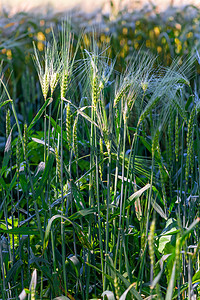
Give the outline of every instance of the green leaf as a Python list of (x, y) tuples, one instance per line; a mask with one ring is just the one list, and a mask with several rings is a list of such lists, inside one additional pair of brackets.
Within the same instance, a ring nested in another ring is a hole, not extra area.
[(0, 175), (3, 176), (4, 173), (7, 169), (8, 164), (11, 154), (11, 140), (12, 132), (13, 128), (12, 128), (6, 142), (4, 153), (3, 164), (2, 162), (2, 167)]
[(196, 218), (198, 219), (194, 220), (192, 224), (191, 224), (187, 230), (185, 230), (181, 238), (181, 242), (184, 242), (185, 240), (188, 236), (193, 230), (195, 226), (199, 223), (200, 219), (200, 218)]
[[(55, 131), (59, 134), (61, 134), (61, 128), (55, 121), (52, 117), (50, 117), (50, 121), (52, 126), (54, 127)], [(62, 132), (63, 136), (63, 140), (66, 140), (64, 141), (68, 142), (66, 131), (64, 131)], [(66, 143), (65, 147), (66, 146), (68, 149), (68, 143)], [(49, 119), (49, 116), (47, 116), (47, 119)]]
[(185, 105), (185, 110), (187, 111), (190, 105), (194, 100), (194, 95), (190, 95)]
[[(83, 217), (93, 214), (98, 212), (98, 207), (96, 206), (92, 208), (88, 208), (86, 209), (80, 210), (72, 215), (68, 218), (72, 221), (80, 218), (80, 216)], [(101, 205), (100, 207), (100, 211), (104, 211), (107, 210), (107, 205)], [(110, 203), (109, 208), (112, 209), (117, 208), (113, 205), (111, 204)]]
[(51, 103), (51, 98), (48, 98), (43, 105), (34, 118), (28, 128), (28, 133), (40, 118), (42, 115), (47, 106)]
[(165, 300), (171, 300), (172, 298), (174, 286), (175, 275), (176, 267), (176, 263), (175, 261), (173, 267), (170, 280), (167, 290), (167, 292)]
[[(183, 284), (180, 288), (180, 294), (182, 294), (187, 288), (188, 290), (188, 283), (187, 282)], [(173, 293), (173, 298), (171, 299), (178, 299), (178, 294), (180, 297), (179, 292), (179, 290), (175, 290), (174, 295)]]
[(0, 104), (0, 108), (7, 104), (8, 103), (14, 101), (10, 99), (8, 100), (7, 100), (3, 102)]
[(35, 199), (37, 199), (41, 194), (44, 189), (44, 188), (49, 177), (51, 173), (51, 171), (53, 164), (54, 160), (54, 156), (51, 152), (48, 157), (44, 171), (38, 187), (36, 190), (35, 195)]
[(36, 298), (36, 292), (37, 276), (37, 270), (35, 269), (32, 274), (31, 280), (30, 284), (29, 289), (31, 293), (30, 294), (28, 297), (28, 299), (33, 300), (37, 299)]
[(5, 191), (9, 190), (8, 189), (6, 184), (3, 178), (1, 176), (0, 178), (0, 183)]
[(114, 284), (114, 278), (113, 278), (109, 275), (103, 272), (102, 271), (102, 270), (91, 264), (87, 262), (86, 263), (86, 264), (94, 269), (99, 273), (101, 273), (107, 278), (110, 283)]
[(127, 202), (126, 204), (126, 208), (131, 205), (133, 201), (135, 202), (140, 196), (141, 198), (141, 196), (145, 191), (149, 189), (151, 185), (149, 184), (145, 185), (144, 187), (137, 191), (129, 197)]
[(160, 216), (166, 220), (167, 220), (167, 216), (166, 215), (162, 209), (157, 203), (156, 201), (153, 201), (153, 199), (151, 200), (152, 204), (153, 207)]
[[(178, 225), (176, 220), (172, 218), (170, 218), (166, 223), (166, 225), (159, 238), (159, 244), (158, 251), (161, 253), (165, 252), (163, 253), (167, 254), (172, 252), (170, 251), (173, 251), (173, 247), (172, 242), (175, 242), (175, 237), (172, 237), (179, 232), (179, 230)], [(169, 247), (170, 246), (172, 247)]]
[[(107, 262), (110, 267), (113, 271), (119, 278), (124, 284), (126, 288), (129, 288), (131, 284), (125, 277), (110, 264)], [(130, 289), (131, 294), (136, 298), (134, 299), (141, 300), (142, 300), (142, 297), (140, 295), (133, 286)]]
[(64, 98), (62, 100), (69, 103), (71, 105), (75, 108), (78, 114), (79, 114), (91, 123), (94, 124), (98, 129), (98, 126), (88, 115), (83, 112), (84, 108), (85, 109), (89, 107), (83, 107), (79, 108), (75, 106), (72, 102)]
[(15, 173), (14, 177), (13, 177), (11, 182), (9, 186), (9, 190), (8, 188), (7, 191), (6, 195), (1, 203), (0, 207), (0, 211), (1, 211), (4, 204), (11, 191), (15, 185), (17, 178), (17, 173)]
[(92, 247), (87, 238), (82, 231), (80, 226), (77, 224), (71, 221), (70, 219), (60, 215), (55, 215), (50, 219), (46, 228), (43, 245), (43, 251), (45, 251), (47, 247), (49, 239), (50, 230), (53, 222), (57, 219), (60, 218), (65, 220), (69, 222), (74, 228), (78, 238), (82, 244), (82, 245), (91, 250), (92, 248)]
[(197, 282), (200, 282), (200, 270), (196, 272), (192, 278), (192, 282), (193, 284)]
[(78, 209), (78, 210), (83, 209), (86, 207), (84, 199), (81, 192), (78, 189), (75, 183), (71, 180), (71, 185), (72, 195), (73, 193), (75, 203)]
[(12, 279), (14, 279), (16, 273), (19, 268), (23, 265), (23, 262), (20, 258), (11, 268), (8, 272), (6, 278), (6, 283), (7, 283)]
[(114, 295), (112, 291), (107, 291), (107, 290), (103, 292), (101, 296), (104, 298), (102, 299), (106, 299), (104, 297), (106, 296), (108, 300), (115, 300), (115, 299)]
[(136, 283), (134, 283), (130, 285), (122, 295), (119, 299), (120, 300), (125, 300), (128, 293), (135, 284)]

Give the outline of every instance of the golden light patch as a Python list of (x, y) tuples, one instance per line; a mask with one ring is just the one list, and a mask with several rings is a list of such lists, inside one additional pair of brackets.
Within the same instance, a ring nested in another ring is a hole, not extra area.
[(16, 22), (13, 22), (9, 23), (4, 26), (4, 28), (8, 28), (16, 24), (14, 23)]
[(37, 47), (39, 51), (43, 51), (44, 49), (44, 45), (40, 40), (37, 44)]
[(124, 35), (127, 35), (128, 31), (128, 30), (125, 26), (122, 31)]
[(193, 32), (189, 32), (187, 35), (187, 38), (189, 38), (193, 37)]
[(6, 52), (7, 57), (8, 59), (12, 59), (12, 52), (9, 48)]
[(150, 40), (146, 40), (146, 47), (149, 48), (151, 47), (151, 41)]
[(46, 28), (45, 33), (48, 34), (51, 32), (51, 28)]
[(162, 52), (162, 47), (160, 46), (157, 47), (157, 52), (160, 53)]
[(44, 34), (41, 32), (39, 32), (38, 31), (37, 36), (38, 41), (45, 41), (45, 39), (46, 39)]
[(160, 31), (159, 27), (155, 26), (157, 27), (154, 27), (154, 32), (156, 36), (159, 36), (160, 32)]

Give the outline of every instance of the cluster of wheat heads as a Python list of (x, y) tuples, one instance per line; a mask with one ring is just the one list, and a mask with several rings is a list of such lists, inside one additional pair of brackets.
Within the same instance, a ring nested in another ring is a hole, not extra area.
[[(109, 57), (109, 44), (99, 48), (94, 32), (88, 46), (82, 46), (82, 57), (76, 57), (79, 45), (73, 46), (74, 41), (69, 22), (63, 24), (60, 37), (57, 39), (54, 34), (52, 40), (45, 47), (45, 54), (42, 59), (35, 45), (34, 59), (44, 100), (43, 104), (30, 124), (22, 124), (19, 112), (16, 111), (15, 99), (11, 97), (2, 76), (1, 81), (1, 111), (5, 116), (5, 132), (6, 138), (4, 154), (1, 166), (0, 189), (1, 196), (0, 211), (0, 249), (1, 277), (0, 290), (2, 299), (26, 299), (62, 299), (89, 299), (172, 299), (196, 299), (199, 295), (199, 152), (199, 134), (198, 125), (199, 101), (197, 87), (193, 94), (188, 77), (193, 66), (194, 56), (184, 62), (176, 61), (168, 68), (155, 68), (156, 59), (147, 52), (139, 51), (128, 61), (124, 74), (115, 71), (115, 61)], [(40, 131), (33, 129), (39, 124)]]

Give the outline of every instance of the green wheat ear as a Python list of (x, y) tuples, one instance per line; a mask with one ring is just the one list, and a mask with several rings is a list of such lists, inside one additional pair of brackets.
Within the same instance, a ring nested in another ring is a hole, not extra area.
[(159, 141), (159, 137), (160, 133), (158, 129), (153, 140), (152, 147), (152, 152), (153, 154), (156, 150), (157, 151), (159, 162), (160, 160), (159, 168), (161, 183), (162, 192), (163, 196), (164, 203), (166, 203), (166, 199), (167, 199), (165, 186), (164, 173), (162, 166), (162, 159), (160, 147)]
[(61, 49), (60, 60), (61, 66), (60, 83), (61, 95), (61, 99), (65, 97), (67, 91), (70, 83), (71, 82), (71, 78), (73, 66), (77, 50), (77, 48), (76, 47), (75, 52), (72, 51), (73, 43), (73, 34), (71, 33), (70, 24), (70, 19), (68, 23), (63, 22), (62, 24), (61, 35)]
[(114, 100), (114, 107), (118, 104), (123, 97), (128, 91), (131, 85), (131, 83), (128, 83), (124, 86), (122, 86), (121, 90), (118, 92)]
[(20, 139), (18, 136), (16, 147), (16, 167), (17, 177), (19, 178), (20, 163)]
[(114, 286), (115, 290), (116, 300), (119, 300), (120, 298), (120, 289), (119, 280), (117, 276), (115, 274), (114, 281)]
[(77, 134), (77, 129), (78, 117), (78, 115), (75, 119), (73, 127), (73, 149), (76, 161), (78, 158), (78, 149)]
[(98, 97), (98, 89), (97, 84), (98, 80), (96, 75), (94, 75), (92, 83), (92, 105), (93, 105), (95, 112), (96, 110), (97, 103)]
[(60, 88), (61, 86), (61, 99), (64, 98), (68, 87), (68, 83), (69, 77), (68, 70), (64, 70), (61, 77)]
[[(100, 160), (103, 160), (104, 155), (103, 150), (103, 140), (101, 137), (100, 140), (99, 144), (100, 150)], [(101, 181), (103, 181), (103, 161), (99, 166), (99, 172)]]
[(175, 251), (176, 267), (178, 273), (180, 270), (180, 256), (181, 250), (180, 252), (181, 244), (181, 238), (180, 233), (178, 233), (176, 239), (176, 246)]
[(44, 68), (43, 66), (43, 62), (41, 62), (38, 52), (36, 48), (35, 44), (33, 44), (34, 48), (34, 54), (33, 58), (38, 75), (44, 99), (45, 100), (47, 99), (48, 89), (49, 91), (50, 79), (50, 66), (52, 63), (52, 58), (51, 45), (48, 43), (45, 49)]
[(194, 120), (196, 112), (196, 106), (194, 106), (193, 110), (192, 110), (188, 124), (187, 141), (187, 155), (186, 160), (185, 175), (186, 185), (188, 184), (189, 174), (189, 172), (191, 157), (193, 145), (193, 128)]
[(102, 130), (103, 134), (103, 138), (108, 152), (109, 154), (111, 151), (111, 144), (109, 136), (110, 136), (108, 131), (107, 128), (103, 128)]
[(178, 162), (179, 146), (179, 121), (178, 114), (176, 115), (175, 126), (175, 150), (176, 162)]
[(51, 73), (50, 76), (50, 81), (51, 95), (52, 96), (55, 89), (58, 83), (59, 79), (59, 72), (55, 71)]
[(194, 145), (193, 147), (194, 143), (194, 131), (192, 134), (192, 140), (190, 150), (190, 162), (191, 170), (191, 174), (193, 174), (194, 170), (195, 155), (194, 154)]
[(23, 148), (25, 161), (27, 159), (27, 155), (28, 151), (27, 147), (28, 143), (28, 132), (27, 125), (25, 122), (24, 126), (23, 139)]
[(9, 135), (11, 130), (11, 122), (10, 113), (10, 109), (8, 109), (6, 113), (6, 137), (7, 139)]
[(61, 163), (60, 158), (58, 153), (58, 149), (56, 147), (55, 149), (56, 163), (56, 168), (58, 176), (60, 187), (62, 185), (61, 174)]
[(154, 271), (155, 261), (154, 246), (154, 242), (155, 226), (155, 220), (153, 220), (150, 226), (150, 231), (148, 235), (149, 254), (150, 258), (151, 267), (150, 278), (150, 286), (151, 290), (153, 289), (152, 282), (153, 284)]
[(173, 148), (172, 144), (173, 138), (173, 124), (172, 111), (170, 110), (171, 112), (168, 125), (168, 136), (169, 142), (168, 140), (169, 144), (169, 166), (170, 172), (172, 171), (173, 163)]
[(149, 249), (149, 253), (151, 264), (153, 267), (155, 264), (154, 249), (154, 241), (155, 225), (155, 220), (153, 220), (150, 227), (150, 231), (148, 237)]
[(71, 149), (72, 136), (71, 132), (72, 128), (71, 119), (71, 114), (70, 105), (68, 102), (66, 110), (66, 127), (67, 139), (67, 143), (69, 148), (69, 152)]

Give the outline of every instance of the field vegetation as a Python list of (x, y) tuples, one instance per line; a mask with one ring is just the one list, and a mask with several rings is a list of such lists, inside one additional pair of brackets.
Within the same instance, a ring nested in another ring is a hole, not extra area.
[(0, 46), (1, 69), (0, 76), (0, 158), (0, 299), (42, 299), (73, 300), (104, 299), (113, 300), (136, 299), (200, 299), (200, 201), (200, 131), (199, 67), (200, 61), (199, 43), (200, 25), (200, 11), (191, 5), (181, 9), (172, 7), (161, 13), (154, 7), (132, 12), (125, 8), (117, 13), (112, 4), (113, 11), (108, 15), (98, 12), (98, 19), (94, 19), (94, 14), (82, 14), (74, 10), (68, 16), (52, 14), (47, 15), (22, 13), (11, 16), (5, 12), (1, 15)]

